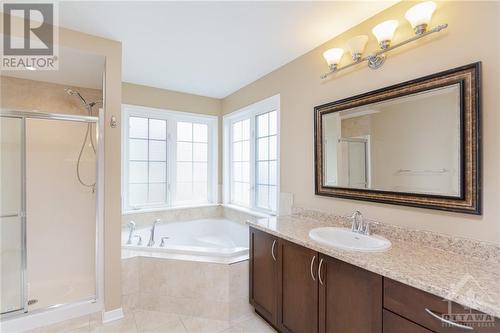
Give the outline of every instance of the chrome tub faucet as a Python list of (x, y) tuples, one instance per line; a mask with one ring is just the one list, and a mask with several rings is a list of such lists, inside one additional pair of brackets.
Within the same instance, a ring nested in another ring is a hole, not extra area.
[(128, 239), (126, 243), (128, 245), (132, 244), (132, 242), (133, 234), (136, 228), (136, 225), (134, 221), (131, 221), (127, 223), (127, 225), (129, 228), (129, 234)]
[(154, 240), (155, 232), (156, 225), (162, 221), (159, 219), (157, 219), (153, 222), (150, 233), (150, 238), (148, 243), (147, 246), (150, 247), (154, 246), (155, 242)]

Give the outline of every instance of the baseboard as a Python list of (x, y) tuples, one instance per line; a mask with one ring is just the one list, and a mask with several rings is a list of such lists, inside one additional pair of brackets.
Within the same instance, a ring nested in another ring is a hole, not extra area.
[(102, 313), (102, 323), (106, 323), (110, 322), (124, 318), (123, 308), (119, 308), (117, 309), (105, 312)]

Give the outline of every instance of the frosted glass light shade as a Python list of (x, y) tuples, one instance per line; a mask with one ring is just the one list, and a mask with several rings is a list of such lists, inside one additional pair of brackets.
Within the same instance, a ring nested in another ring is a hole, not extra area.
[(333, 48), (328, 50), (323, 53), (323, 56), (327, 62), (328, 66), (331, 67), (338, 65), (345, 51), (341, 48)]
[(347, 45), (353, 59), (356, 60), (363, 54), (366, 44), (368, 40), (368, 36), (364, 35), (360, 35), (350, 39), (347, 43)]
[(393, 39), (394, 35), (395, 32), (399, 24), (400, 23), (396, 20), (389, 20), (381, 23), (376, 26), (372, 29), (372, 32), (378, 40), (379, 44), (383, 44), (387, 43), (387, 44)]
[(420, 26), (427, 26), (429, 23), (436, 8), (436, 4), (432, 1), (426, 1), (413, 6), (405, 13), (405, 17), (410, 23), (414, 29)]

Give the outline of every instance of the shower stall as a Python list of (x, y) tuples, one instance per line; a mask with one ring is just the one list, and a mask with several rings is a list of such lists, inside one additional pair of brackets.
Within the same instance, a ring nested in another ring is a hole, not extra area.
[(0, 114), (0, 310), (2, 320), (23, 317), (78, 305), (95, 305), (101, 302), (102, 286), (102, 203), (103, 139), (102, 110), (98, 116), (44, 113), (33, 111), (21, 111), (1, 109)]

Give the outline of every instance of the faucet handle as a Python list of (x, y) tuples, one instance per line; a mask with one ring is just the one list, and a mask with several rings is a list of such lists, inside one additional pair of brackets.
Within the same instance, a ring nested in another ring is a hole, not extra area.
[(165, 245), (165, 240), (169, 239), (169, 237), (161, 237), (161, 240), (160, 247), (164, 247)]
[(134, 238), (139, 238), (137, 245), (140, 245), (138, 246), (142, 245), (142, 237), (139, 235), (134, 235)]
[(130, 227), (135, 228), (136, 224), (133, 220), (130, 221), (126, 224)]

